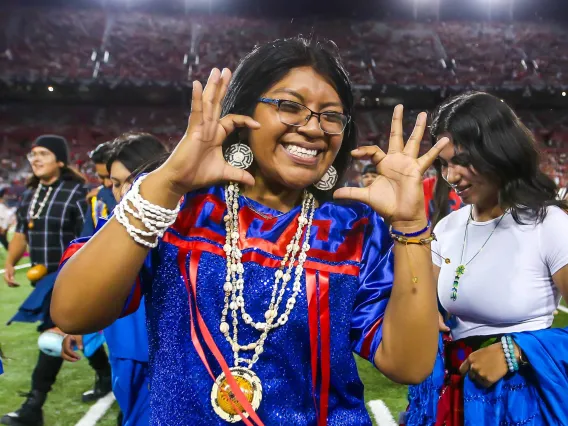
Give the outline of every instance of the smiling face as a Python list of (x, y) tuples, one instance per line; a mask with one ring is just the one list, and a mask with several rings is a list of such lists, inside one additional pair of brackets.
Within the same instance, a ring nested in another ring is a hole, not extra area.
[(60, 177), (61, 169), (64, 165), (62, 162), (58, 162), (54, 153), (43, 147), (34, 147), (28, 157), (32, 168), (33, 174), (43, 181), (44, 180), (46, 181)]
[(441, 166), (441, 172), (442, 176), (455, 190), (465, 204), (470, 204), (486, 206), (498, 205), (498, 199), (499, 187), (494, 180), (480, 174), (474, 169), (470, 162), (469, 157), (466, 152), (461, 152), (455, 146), (451, 135), (447, 133), (439, 135), (438, 140), (444, 137), (450, 137), (450, 142), (442, 151), (438, 156)]
[[(255, 174), (260, 173), (266, 181), (292, 189), (306, 188), (319, 180), (332, 164), (342, 144), (343, 134), (335, 135), (327, 134), (320, 129), (317, 117), (313, 116), (306, 124), (298, 127), (283, 124), (280, 120), (277, 105), (259, 102), (254, 111), (253, 118), (261, 124), (261, 129), (249, 132), (248, 142), (253, 152), (256, 164)], [(315, 112), (344, 112), (338, 93), (328, 81), (310, 67), (294, 68), (282, 79), (261, 95), (265, 98), (289, 100), (302, 104)]]

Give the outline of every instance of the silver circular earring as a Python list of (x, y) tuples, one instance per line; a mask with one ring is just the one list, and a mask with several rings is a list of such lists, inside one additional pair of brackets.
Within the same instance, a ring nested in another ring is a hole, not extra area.
[(337, 183), (338, 177), (336, 169), (331, 165), (324, 175), (319, 181), (314, 184), (315, 187), (320, 190), (325, 191), (332, 189), (335, 185)]
[(225, 154), (225, 158), (228, 163), (232, 166), (236, 167), (240, 169), (246, 169), (250, 167), (253, 161), (253, 155), (252, 151), (249, 146), (241, 142), (231, 145)]

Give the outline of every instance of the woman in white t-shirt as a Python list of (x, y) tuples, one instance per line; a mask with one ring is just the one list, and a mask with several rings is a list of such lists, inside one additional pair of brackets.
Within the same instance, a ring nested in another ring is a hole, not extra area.
[(537, 425), (568, 424), (568, 330), (550, 328), (561, 296), (568, 297), (568, 216), (565, 202), (556, 199), (556, 185), (539, 168), (539, 155), (532, 135), (503, 101), (485, 93), (474, 92), (460, 95), (443, 103), (434, 114), (431, 129), (433, 142), (447, 135), (452, 142), (440, 153), (438, 167), (442, 176), (457, 193), (467, 206), (450, 214), (438, 223), (434, 231), (438, 240), (432, 244), (434, 268), (438, 283), (438, 295), (441, 311), (440, 328), (445, 334), (433, 375), (420, 385), (409, 389), (410, 406), (406, 420), (406, 425)]

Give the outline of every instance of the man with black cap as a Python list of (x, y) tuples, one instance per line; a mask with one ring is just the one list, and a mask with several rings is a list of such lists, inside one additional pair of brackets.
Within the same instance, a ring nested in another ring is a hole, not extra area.
[[(69, 154), (67, 142), (63, 137), (54, 135), (44, 135), (35, 140), (27, 157), (32, 167), (33, 175), (28, 183), (29, 188), (23, 195), (17, 210), (17, 225), (15, 234), (10, 242), (5, 265), (5, 280), (9, 287), (19, 286), (15, 279), (15, 266), (23, 255), (28, 245), (33, 266), (28, 273), (29, 278), (35, 275), (35, 288), (11, 321), (42, 322), (38, 329), (41, 332), (57, 330), (50, 317), (49, 308), (52, 290), (60, 259), (65, 249), (73, 239), (79, 236), (82, 229), (87, 208), (86, 198), (85, 179), (68, 166)], [(43, 416), (42, 407), (62, 365), (64, 359), (48, 355), (40, 350), (38, 359), (32, 375), (32, 387), (22, 407), (15, 412), (7, 414), (0, 419), (0, 424), (16, 426), (35, 426), (43, 425)], [(94, 390), (86, 392), (83, 400), (93, 400), (106, 395), (111, 389), (110, 367), (106, 353), (102, 346), (88, 359), (97, 374)]]

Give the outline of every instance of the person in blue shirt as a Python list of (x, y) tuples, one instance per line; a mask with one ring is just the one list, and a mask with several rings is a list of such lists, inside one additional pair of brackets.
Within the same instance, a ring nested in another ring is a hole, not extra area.
[[(146, 330), (146, 315), (145, 310), (142, 305), (136, 312), (115, 322), (103, 331), (108, 346), (112, 371), (112, 388), (121, 410), (117, 424), (127, 426), (149, 425), (148, 359), (148, 338)], [(107, 159), (107, 166), (109, 180), (112, 184), (113, 201), (117, 202), (129, 187), (134, 176), (140, 171), (150, 171), (153, 167), (154, 161), (167, 153), (166, 148), (152, 135), (140, 133), (129, 133), (115, 140)], [(68, 361), (75, 362), (79, 360), (78, 354), (74, 352), (72, 347), (76, 345), (82, 350), (80, 336), (69, 335), (64, 339), (62, 357)], [(96, 230), (100, 229), (106, 222), (104, 217), (97, 220)]]
[(94, 234), (98, 218), (107, 218), (110, 213), (116, 204), (112, 191), (112, 183), (109, 172), (107, 168), (107, 161), (113, 147), (113, 140), (99, 144), (93, 151), (89, 153), (90, 160), (94, 163), (96, 173), (101, 185), (90, 192), (87, 196), (88, 206), (88, 210), (84, 226), (80, 237), (90, 236)]

